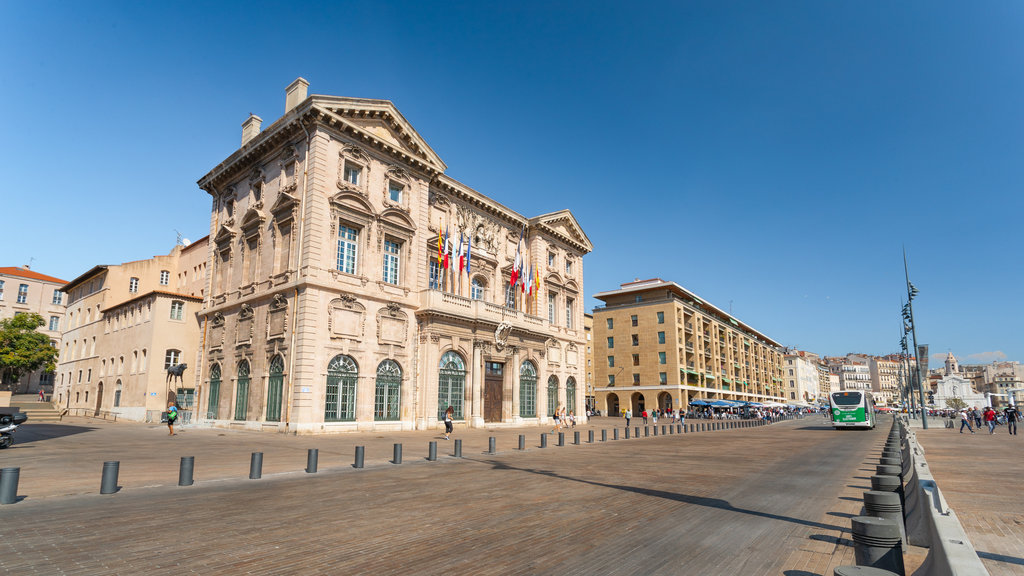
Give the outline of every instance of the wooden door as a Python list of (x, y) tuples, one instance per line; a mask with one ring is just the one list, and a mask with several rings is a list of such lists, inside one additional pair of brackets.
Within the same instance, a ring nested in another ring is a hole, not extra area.
[(503, 392), (504, 384), (503, 369), (504, 365), (500, 363), (489, 362), (485, 362), (484, 397), (484, 422), (502, 422)]

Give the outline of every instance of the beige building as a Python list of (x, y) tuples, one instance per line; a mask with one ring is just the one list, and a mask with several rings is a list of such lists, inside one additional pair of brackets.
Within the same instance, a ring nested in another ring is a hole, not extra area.
[(136, 421), (158, 421), (168, 402), (177, 398), (186, 422), (191, 419), (194, 375), (187, 371), (182, 379), (169, 380), (165, 369), (171, 365), (184, 363), (194, 370), (201, 332), (195, 315), (201, 308), (209, 247), (206, 238), (188, 246), (176, 246), (168, 255), (116, 265), (97, 265), (60, 289), (68, 295), (64, 334), (54, 400), (72, 414), (112, 415)]
[(622, 284), (619, 289), (595, 294), (605, 305), (594, 310), (594, 372), (597, 409), (608, 414), (619, 414), (630, 408), (635, 414), (644, 409), (686, 407), (692, 399), (748, 401), (785, 401), (782, 383), (782, 349), (778, 343), (673, 282), (653, 279)]
[[(308, 82), (299, 78), (286, 89), (284, 115), (261, 132), (262, 120), (253, 115), (243, 124), (242, 146), (198, 181), (212, 199), (209, 291), (203, 311), (202, 374), (198, 385), (201, 420), (211, 426), (310, 433), (433, 428), (449, 405), (459, 426), (481, 427), (545, 422), (560, 403), (579, 413), (584, 407), (583, 257), (593, 246), (568, 210), (532, 217), (524, 216), (445, 174), (447, 166), (390, 101), (307, 94)], [(516, 262), (534, 290), (509, 289)]]
[(815, 405), (821, 400), (827, 402), (827, 398), (821, 394), (819, 369), (820, 361), (818, 355), (809, 352), (795, 350), (784, 356), (783, 378), (784, 392), (788, 403)]
[[(62, 332), (61, 322), (65, 309), (64, 295), (60, 288), (67, 282), (63, 280), (33, 271), (27, 265), (18, 267), (0, 267), (0, 319), (10, 318), (19, 313), (38, 313), (46, 323), (38, 330), (48, 336), (55, 347), (60, 347)], [(53, 392), (54, 374), (41, 369), (23, 376), (13, 391), (17, 393), (37, 393), (41, 386), (47, 392)]]
[(589, 313), (584, 313), (584, 329), (586, 344), (586, 405), (587, 409), (592, 410), (595, 408), (594, 383), (593, 373), (594, 369), (593, 360), (593, 315)]
[(894, 407), (900, 405), (899, 378), (899, 359), (891, 356), (884, 357), (873, 357), (870, 362), (871, 387), (876, 405)]

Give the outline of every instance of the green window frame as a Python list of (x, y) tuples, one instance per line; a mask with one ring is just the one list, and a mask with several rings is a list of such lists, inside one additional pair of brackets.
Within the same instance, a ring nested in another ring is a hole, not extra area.
[(576, 403), (576, 383), (575, 378), (570, 376), (566, 381), (566, 402), (568, 411), (575, 411)]
[(387, 359), (379, 363), (376, 374), (374, 419), (380, 421), (396, 421), (400, 419), (400, 400), (402, 373), (401, 367), (393, 360)]
[(439, 420), (443, 420), (448, 406), (453, 408), (453, 420), (459, 420), (465, 419), (463, 410), (465, 394), (465, 379), (466, 373), (464, 361), (461, 356), (452, 351), (447, 351), (442, 357), (439, 364), (437, 415)]
[(206, 419), (217, 419), (219, 410), (219, 400), (221, 381), (221, 369), (219, 364), (215, 364), (210, 368), (208, 399), (208, 403)]
[(244, 360), (238, 363), (237, 374), (237, 381), (236, 398), (234, 416), (234, 420), (242, 421), (247, 419), (248, 403), (248, 392), (250, 381), (250, 367), (248, 361)]
[(536, 417), (537, 373), (536, 368), (532, 362), (528, 360), (522, 363), (520, 370), (520, 417), (527, 418), (532, 418)]
[(353, 421), (355, 417), (355, 404), (356, 386), (358, 378), (358, 368), (354, 360), (346, 355), (337, 355), (329, 362), (326, 386), (325, 421)]
[(281, 418), (284, 372), (284, 359), (279, 353), (272, 358), (269, 366), (268, 389), (268, 399), (266, 420), (269, 422), (279, 422)]
[(547, 414), (554, 416), (558, 407), (558, 378), (552, 374), (548, 380), (547, 389), (548, 393), (547, 406)]

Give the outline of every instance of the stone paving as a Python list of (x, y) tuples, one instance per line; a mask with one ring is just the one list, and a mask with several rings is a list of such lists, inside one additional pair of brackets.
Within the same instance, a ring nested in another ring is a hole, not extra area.
[(972, 435), (945, 428), (941, 419), (932, 419), (927, 430), (920, 429), (919, 421), (911, 421), (920, 443), (925, 451), (924, 457), (941, 491), (950, 507), (955, 511), (975, 549), (992, 576), (1024, 575), (1024, 434), (1008, 435), (1006, 426), (998, 426), (995, 435), (991, 435), (985, 430)]
[[(857, 514), (888, 426), (872, 431), (835, 431), (817, 416), (767, 426), (612, 441), (612, 427), (622, 420), (598, 419), (580, 428), (581, 446), (572, 445), (572, 429), (566, 435), (566, 446), (556, 446), (557, 436), (549, 435), (547, 448), (539, 448), (540, 428), (460, 431), (464, 459), (451, 458), (452, 443), (433, 431), (308, 437), (190, 428), (171, 438), (161, 426), (83, 420), (19, 429), (19, 444), (0, 455), (4, 466), (21, 466), (20, 503), (0, 507), (0, 571), (35, 574), (329, 574), (373, 572), (379, 574), (783, 574), (787, 576), (831, 575), (835, 566), (853, 564), (848, 518)], [(102, 461), (121, 461), (120, 493), (98, 495)], [(179, 456), (195, 455), (195, 486), (176, 487)], [(247, 480), (250, 452), (264, 452), (263, 479)], [(319, 473), (305, 474), (306, 448), (319, 448)], [(366, 445), (366, 469), (351, 467), (355, 445)], [(394, 442), (404, 443), (404, 464), (389, 464)], [(439, 462), (426, 462), (428, 441), (437, 439)], [(489, 435), (497, 438), (497, 455), (486, 454)], [(526, 451), (517, 450), (519, 433), (527, 435)], [(601, 429), (608, 429), (609, 442), (600, 442)], [(592, 428), (598, 442), (586, 443)]]

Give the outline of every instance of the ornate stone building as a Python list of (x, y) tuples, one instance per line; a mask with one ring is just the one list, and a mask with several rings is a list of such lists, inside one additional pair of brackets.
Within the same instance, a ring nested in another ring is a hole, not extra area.
[[(243, 125), (242, 147), (198, 181), (211, 198), (210, 278), (203, 320), (202, 370), (198, 384), (201, 420), (214, 426), (310, 433), (431, 428), (449, 405), (454, 409), (458, 427), (546, 422), (558, 403), (578, 412), (584, 408), (583, 257), (593, 246), (568, 210), (527, 218), (444, 174), (447, 167), (390, 101), (307, 95), (308, 82), (300, 78), (287, 87), (285, 115), (261, 132), (261, 119), (252, 115)], [(517, 253), (534, 291), (509, 290)]]

